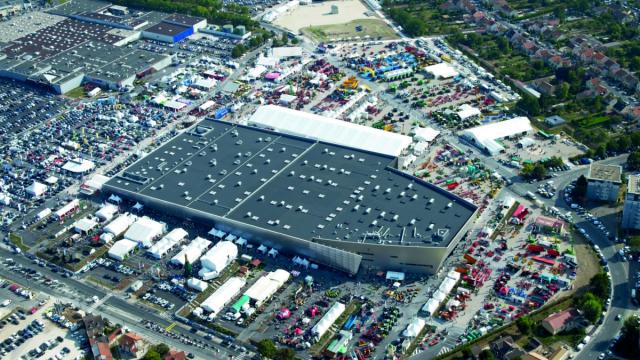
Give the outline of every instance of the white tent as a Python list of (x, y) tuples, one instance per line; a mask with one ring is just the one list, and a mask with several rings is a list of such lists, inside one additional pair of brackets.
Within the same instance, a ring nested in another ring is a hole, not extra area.
[(463, 120), (481, 115), (481, 111), (479, 109), (468, 104), (462, 104), (459, 108), (457, 114), (461, 120)]
[(115, 242), (108, 252), (109, 257), (120, 261), (124, 260), (126, 256), (127, 256), (136, 248), (138, 244), (132, 240), (123, 239)]
[(74, 230), (76, 232), (81, 234), (85, 234), (95, 228), (98, 224), (95, 220), (86, 217), (81, 219), (80, 219), (73, 224)]
[(268, 248), (262, 244), (258, 247), (258, 249), (257, 250), (262, 253), (265, 254), (268, 250)]
[(210, 235), (216, 238), (222, 238), (227, 234), (224, 232), (219, 230), (214, 227), (208, 233), (208, 235)]
[(455, 77), (459, 74), (451, 65), (445, 62), (425, 67), (424, 70), (430, 74), (435, 78), (443, 78), (443, 79)]
[(438, 289), (441, 292), (445, 294), (449, 294), (455, 285), (456, 284), (456, 280), (446, 277), (440, 285)]
[(436, 299), (432, 298), (430, 298), (421, 309), (421, 313), (422, 312), (428, 316), (432, 316), (438, 308), (441, 302)]
[(319, 321), (311, 330), (318, 340), (324, 335), (329, 328), (338, 318), (345, 310), (345, 305), (339, 302), (335, 302), (331, 307)]
[(278, 253), (278, 250), (272, 248), (272, 249), (269, 250), (268, 255), (268, 256), (275, 257), (273, 258), (277, 257)]
[(197, 237), (186, 246), (177, 254), (171, 259), (171, 263), (176, 265), (185, 266), (185, 257), (192, 264), (199, 259), (202, 254), (207, 250), (211, 243), (211, 242), (201, 237)]
[(141, 244), (143, 247), (147, 248), (152, 245), (152, 241), (164, 232), (165, 228), (164, 224), (153, 220), (147, 217), (140, 218), (134, 223), (131, 226), (124, 235), (125, 238), (136, 242)]
[(282, 269), (278, 269), (260, 278), (244, 293), (250, 298), (254, 300), (257, 306), (258, 306), (271, 297), (290, 277), (290, 273)]
[(48, 189), (47, 185), (41, 183), (36, 181), (34, 181), (31, 185), (27, 187), (26, 192), (30, 195), (34, 197), (39, 197), (43, 195), (47, 190)]
[(417, 141), (421, 141), (432, 142), (440, 133), (441, 132), (430, 127), (415, 127), (413, 133), (414, 131), (414, 139)]
[(464, 130), (462, 135), (479, 147), (492, 155), (495, 155), (505, 150), (503, 146), (495, 140), (517, 135), (525, 134), (533, 130), (529, 119), (525, 117), (517, 117), (512, 119), (488, 124)]
[(260, 106), (248, 121), (248, 124), (258, 127), (272, 129), (279, 132), (345, 146), (388, 155), (397, 156), (412, 143), (412, 139), (407, 136), (331, 118), (273, 105)]
[(72, 173), (77, 174), (85, 173), (93, 169), (95, 165), (92, 161), (80, 158), (76, 158), (68, 161), (63, 165), (62, 169), (68, 171)]
[(41, 210), (35, 217), (37, 221), (39, 221), (51, 215), (52, 211), (50, 208), (46, 208), (42, 210)]
[(121, 235), (136, 221), (137, 217), (128, 213), (126, 213), (119, 216), (103, 228), (104, 233), (109, 233), (116, 237)]
[(302, 55), (302, 48), (300, 47), (275, 47), (270, 50), (271, 54), (272, 57), (280, 59), (283, 58), (297, 57), (301, 57)]
[(187, 281), (187, 286), (200, 292), (201, 292), (207, 289), (208, 285), (208, 283), (199, 279), (195, 278), (189, 278)]
[(448, 278), (452, 279), (456, 281), (460, 279), (461, 275), (460, 273), (454, 270), (450, 270), (448, 274), (447, 273), (447, 278)]
[(110, 221), (115, 215), (118, 211), (118, 207), (112, 204), (104, 204), (95, 214), (95, 216), (101, 221)]
[(202, 302), (201, 307), (215, 316), (236, 296), (245, 285), (246, 281), (242, 278), (238, 277), (232, 277), (219, 287), (215, 292)]
[(54, 216), (59, 219), (62, 218), (74, 210), (78, 208), (80, 204), (78, 199), (73, 199), (66, 204), (62, 207), (55, 211)]
[(239, 238), (235, 241), (235, 244), (242, 247), (243, 246), (247, 245), (247, 240), (241, 237)]
[(161, 259), (164, 255), (181, 242), (189, 235), (184, 229), (180, 228), (175, 228), (160, 240), (151, 246), (148, 252), (151, 256), (157, 259)]
[(238, 257), (238, 249), (236, 245), (230, 241), (220, 241), (204, 255), (200, 260), (202, 267), (198, 274), (203, 280), (209, 280), (220, 275), (225, 268)]
[(416, 317), (412, 319), (412, 320), (408, 325), (406, 329), (403, 331), (402, 335), (405, 337), (414, 338), (420, 334), (425, 325), (425, 321), (424, 320), (417, 317)]

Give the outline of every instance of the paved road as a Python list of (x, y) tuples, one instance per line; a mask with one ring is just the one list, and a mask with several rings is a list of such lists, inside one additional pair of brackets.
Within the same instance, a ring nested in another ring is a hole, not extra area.
[[(117, 323), (124, 325), (154, 342), (163, 342), (172, 347), (191, 352), (199, 359), (228, 358), (229, 353), (226, 349), (211, 342), (207, 342), (215, 349), (219, 349), (219, 352), (199, 348), (187, 345), (177, 340), (163, 336), (142, 326), (140, 321), (144, 319), (155, 322), (163, 327), (169, 326), (173, 321), (164, 318), (154, 311), (143, 306), (126, 300), (117, 295), (89, 285), (72, 278), (65, 278), (47, 268), (36, 268), (42, 275), (57, 280), (67, 287), (60, 289), (54, 289), (37, 282), (30, 281), (18, 274), (0, 267), (0, 275), (15, 282), (20, 283), (32, 289), (64, 302), (70, 302), (84, 309), (90, 308), (86, 301), (94, 296), (104, 300), (102, 304), (94, 308), (94, 312), (108, 318)], [(22, 256), (14, 254), (4, 248), (0, 248), (0, 258), (13, 258), (16, 263), (29, 268), (34, 267), (30, 260)], [(188, 336), (197, 340), (197, 335), (192, 334), (180, 324), (173, 328), (172, 333)]]

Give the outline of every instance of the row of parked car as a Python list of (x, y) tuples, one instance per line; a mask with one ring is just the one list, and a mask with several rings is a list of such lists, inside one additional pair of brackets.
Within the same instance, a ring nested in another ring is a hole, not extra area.
[[(43, 331), (44, 327), (44, 323), (39, 320), (33, 320), (28, 326), (22, 329), (8, 337), (3, 340), (0, 344), (0, 358), (12, 352), (20, 346), (29, 339)], [(17, 324), (17, 320), (14, 319), (14, 324)], [(15, 312), (12, 316), (16, 316)]]

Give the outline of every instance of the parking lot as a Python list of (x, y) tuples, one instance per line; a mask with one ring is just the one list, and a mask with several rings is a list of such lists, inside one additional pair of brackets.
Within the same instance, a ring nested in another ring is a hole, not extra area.
[[(17, 317), (17, 323), (9, 323), (0, 330), (3, 341), (0, 345), (0, 355), (5, 358), (10, 359), (22, 359), (26, 360), (39, 358), (68, 359), (79, 359), (83, 358), (86, 352), (82, 347), (83, 342), (80, 336), (74, 335), (66, 329), (59, 326), (45, 318), (44, 310), (38, 312), (33, 315), (27, 313), (16, 311)], [(46, 308), (53, 305), (53, 300), (45, 302), (42, 307)]]

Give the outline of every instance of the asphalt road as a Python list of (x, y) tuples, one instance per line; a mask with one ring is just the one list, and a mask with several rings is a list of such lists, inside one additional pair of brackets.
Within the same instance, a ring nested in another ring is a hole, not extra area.
[[(151, 321), (163, 327), (169, 326), (173, 321), (165, 318), (145, 307), (128, 301), (110, 293), (106, 301), (95, 308), (93, 312), (104, 316), (115, 322), (123, 325), (147, 338), (154, 342), (163, 342), (171, 347), (193, 353), (199, 359), (228, 358), (229, 354), (228, 350), (210, 341), (206, 342), (218, 351), (203, 349), (184, 344), (177, 340), (167, 337), (145, 328), (141, 323), (143, 319)], [(18, 274), (0, 267), (0, 275), (37, 291), (64, 302), (70, 302), (84, 309), (91, 307), (87, 301), (96, 295), (101, 300), (108, 296), (106, 291), (89, 285), (72, 278), (65, 278), (45, 267), (34, 267), (30, 260), (20, 255), (14, 254), (4, 248), (0, 248), (0, 258), (13, 258), (16, 263), (29, 268), (34, 268), (44, 276), (57, 280), (67, 287), (62, 289), (53, 289), (38, 282), (30, 281)], [(182, 324), (178, 324), (172, 329), (173, 333), (197, 339), (197, 335), (191, 334)]]

